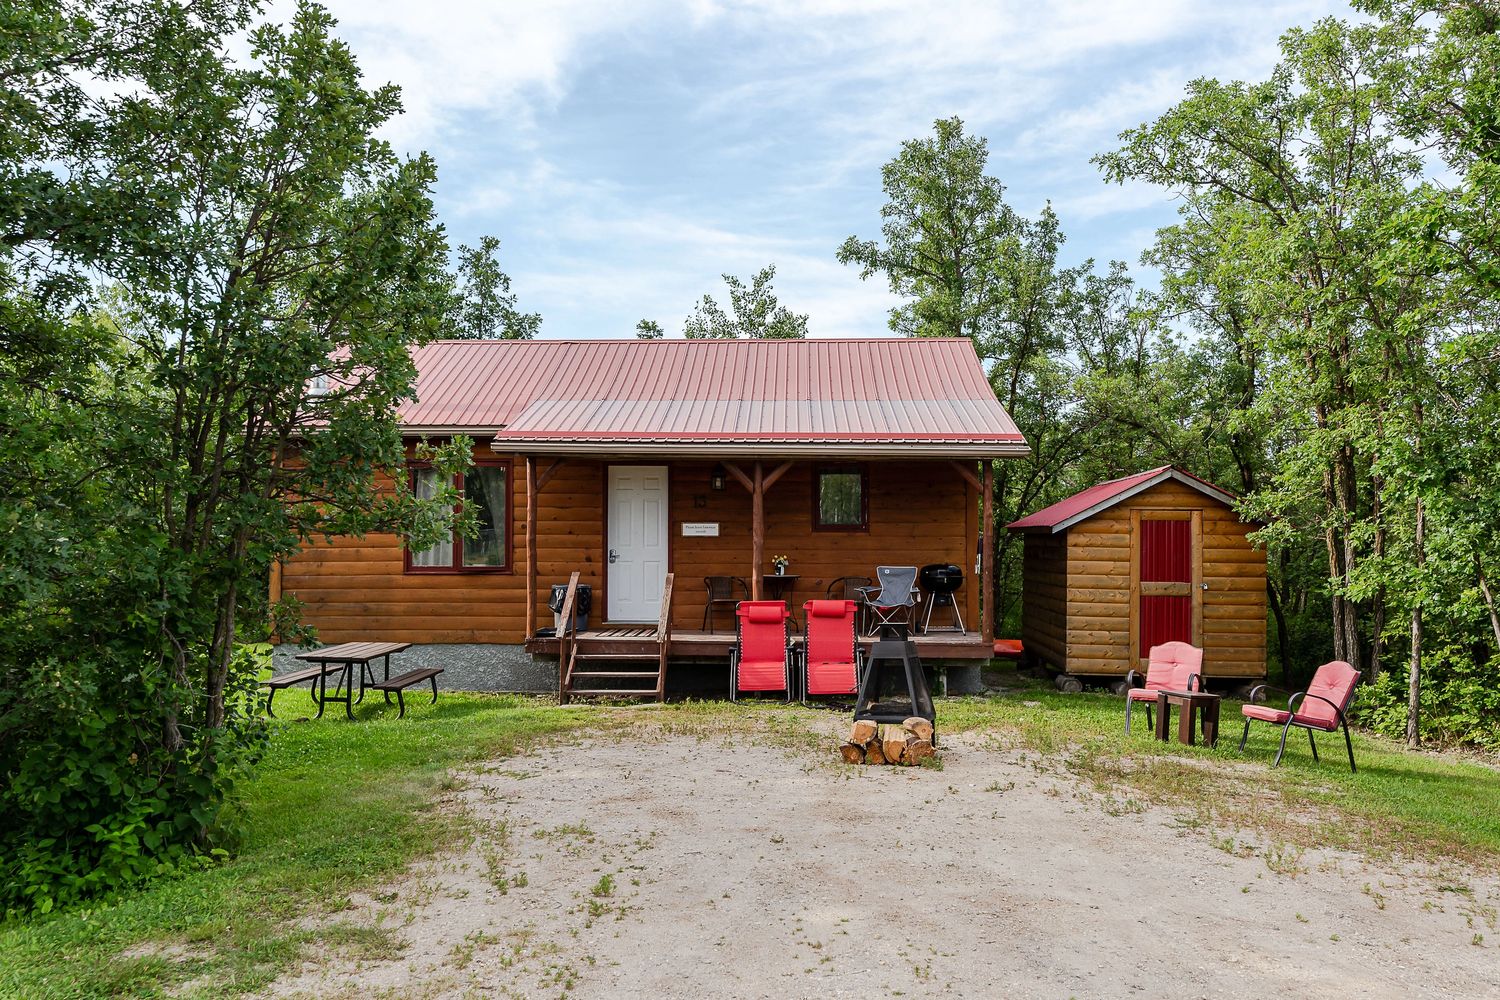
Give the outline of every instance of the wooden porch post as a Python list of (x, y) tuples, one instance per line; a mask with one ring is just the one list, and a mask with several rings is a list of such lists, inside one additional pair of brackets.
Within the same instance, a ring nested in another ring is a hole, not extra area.
[(537, 554), (538, 550), (537, 533), (538, 492), (536, 483), (535, 458), (527, 454), (525, 462), (526, 510), (526, 548), (527, 566), (526, 570), (525, 635), (528, 640), (535, 634), (537, 609), (536, 604), (538, 577)]
[(768, 474), (764, 470), (763, 463), (757, 459), (750, 476), (732, 462), (725, 462), (724, 466), (730, 474), (750, 492), (752, 500), (752, 562), (750, 582), (751, 599), (762, 600), (762, 568), (765, 530), (764, 517), (764, 493), (795, 464), (791, 461), (784, 462)]
[(982, 602), (981, 613), (981, 638), (984, 645), (991, 646), (994, 640), (995, 581), (994, 574), (995, 527), (994, 522), (993, 487), (993, 459), (985, 458), (982, 463), (982, 510), (981, 533), (983, 544), (981, 555)]
[(753, 471), (752, 488), (752, 551), (751, 588), (752, 600), (762, 600), (762, 578), (761, 569), (763, 557), (764, 537), (764, 485), (763, 466), (760, 461), (756, 461)]

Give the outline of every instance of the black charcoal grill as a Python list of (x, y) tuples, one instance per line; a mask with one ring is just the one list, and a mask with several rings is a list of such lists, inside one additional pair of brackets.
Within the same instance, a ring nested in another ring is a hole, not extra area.
[[(964, 572), (959, 566), (952, 564), (928, 564), (920, 570), (920, 585), (927, 597), (922, 632), (943, 631), (964, 632), (965, 628), (955, 594), (963, 586)], [(949, 625), (932, 628), (931, 621), (934, 609), (940, 607), (947, 608), (951, 613), (952, 620)]]

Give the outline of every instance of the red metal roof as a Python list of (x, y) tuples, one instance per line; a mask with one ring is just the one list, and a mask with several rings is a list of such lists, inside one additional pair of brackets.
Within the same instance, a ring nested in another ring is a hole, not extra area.
[(1170, 480), (1177, 481), (1226, 504), (1233, 504), (1238, 498), (1216, 486), (1171, 466), (1165, 466), (1096, 485), (1009, 524), (1008, 529), (1014, 531), (1038, 531), (1059, 532), (1155, 485)]
[(418, 398), (401, 407), (402, 424), (412, 432), (464, 431), (494, 438), (496, 450), (558, 451), (602, 447), (612, 451), (705, 446), (790, 449), (836, 445), (848, 453), (885, 451), (960, 456), (1026, 454), (1025, 439), (996, 399), (971, 343), (963, 339), (884, 339), (734, 340), (441, 341), (415, 350)]

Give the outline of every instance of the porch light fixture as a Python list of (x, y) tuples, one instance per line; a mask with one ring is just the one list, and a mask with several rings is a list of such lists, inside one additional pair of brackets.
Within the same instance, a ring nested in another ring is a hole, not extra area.
[(724, 491), (726, 484), (726, 478), (727, 470), (720, 464), (715, 466), (712, 471), (710, 480), (711, 488), (715, 491)]

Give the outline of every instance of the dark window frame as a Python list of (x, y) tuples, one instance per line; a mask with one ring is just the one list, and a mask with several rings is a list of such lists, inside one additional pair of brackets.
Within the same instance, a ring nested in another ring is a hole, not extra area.
[[(868, 533), (870, 527), (869, 508), (869, 471), (867, 465), (860, 463), (823, 463), (815, 466), (813, 471), (811, 497), (812, 517), (812, 530), (819, 532)], [(856, 524), (825, 524), (822, 520), (821, 495), (821, 481), (824, 474), (838, 474), (847, 475), (857, 473), (860, 477), (860, 521)]]
[[(452, 536), (452, 564), (444, 566), (416, 566), (412, 564), (412, 550), (404, 538), (402, 545), (404, 574), (420, 575), (491, 574), (514, 574), (514, 518), (513, 514), (514, 462), (508, 458), (483, 459), (473, 461), (473, 467), (504, 468), (506, 481), (504, 521), (505, 539), (503, 555), (504, 561), (501, 566), (463, 566), (464, 552), (463, 548), (464, 538), (456, 530)], [(414, 490), (417, 472), (432, 469), (428, 463), (411, 463), (408, 467), (408, 487)], [(461, 472), (454, 475), (453, 483), (461, 498), (464, 493), (465, 474)], [(461, 499), (458, 508), (462, 507)]]

